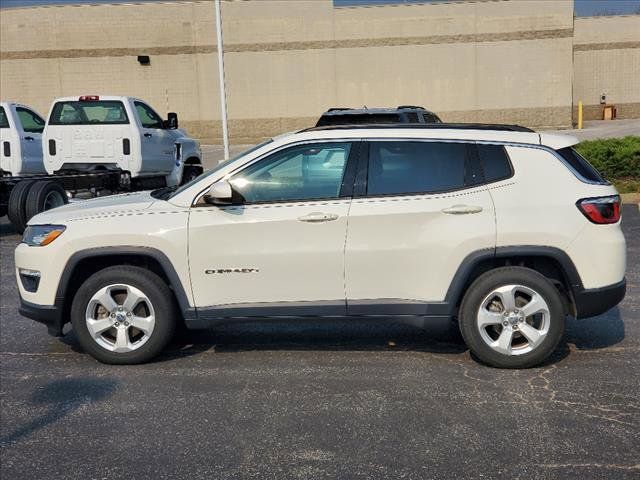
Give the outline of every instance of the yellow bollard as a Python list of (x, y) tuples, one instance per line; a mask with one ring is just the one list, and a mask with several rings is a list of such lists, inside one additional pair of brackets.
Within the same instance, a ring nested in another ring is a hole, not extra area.
[(578, 103), (578, 124), (577, 128), (579, 129), (583, 129), (583, 103), (584, 102), (580, 101)]

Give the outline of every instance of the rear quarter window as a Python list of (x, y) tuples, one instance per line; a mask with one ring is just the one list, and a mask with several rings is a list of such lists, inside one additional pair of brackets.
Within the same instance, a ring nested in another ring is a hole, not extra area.
[(592, 165), (574, 149), (570, 147), (566, 147), (556, 151), (575, 172), (586, 180), (593, 183), (606, 184), (608, 183)]
[(121, 101), (73, 101), (57, 102), (54, 106), (49, 121), (50, 125), (99, 125), (128, 124), (129, 120), (124, 105)]

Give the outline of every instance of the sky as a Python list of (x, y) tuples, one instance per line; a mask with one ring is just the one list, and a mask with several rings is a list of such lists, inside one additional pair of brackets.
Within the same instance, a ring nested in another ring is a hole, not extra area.
[[(575, 0), (575, 12), (577, 16), (591, 16), (604, 13), (611, 14), (623, 14), (640, 13), (640, 0)], [(43, 5), (57, 3), (65, 3), (69, 4), (78, 3), (125, 3), (134, 1), (138, 2), (143, 1), (155, 1), (153, 0), (0, 0), (0, 7), (4, 8), (9, 7)], [(334, 0), (335, 6), (368, 5), (377, 4), (410, 3), (422, 3), (442, 1), (443, 0)]]

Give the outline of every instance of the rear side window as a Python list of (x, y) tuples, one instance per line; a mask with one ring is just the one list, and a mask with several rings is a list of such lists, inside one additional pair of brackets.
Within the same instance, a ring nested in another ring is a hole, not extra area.
[(429, 142), (415, 142), (411, 141), (391, 142), (370, 142), (367, 185), (367, 195), (382, 195), (432, 193), (458, 189), (479, 183), (479, 180), (471, 167), (470, 149), (468, 145), (463, 143)]
[(34, 112), (28, 109), (21, 107), (17, 107), (16, 110), (21, 124), (24, 131), (30, 133), (42, 133), (44, 129), (45, 125), (45, 121), (38, 115)]
[(121, 124), (128, 124), (129, 120), (123, 103), (119, 101), (111, 101), (103, 100), (101, 101), (75, 101), (57, 102), (52, 111), (49, 122), (52, 125), (98, 125)]
[(0, 128), (9, 128), (8, 118), (7, 117), (6, 113), (3, 107), (0, 107)]
[(512, 171), (508, 156), (504, 147), (501, 145), (477, 144), (477, 149), (484, 178), (485, 183), (493, 182), (511, 177)]
[(557, 153), (569, 164), (572, 169), (585, 179), (590, 182), (605, 184), (608, 183), (590, 163), (575, 150), (569, 146), (558, 150)]
[(423, 113), (423, 118), (425, 123), (441, 123), (441, 120), (435, 114), (429, 113)]

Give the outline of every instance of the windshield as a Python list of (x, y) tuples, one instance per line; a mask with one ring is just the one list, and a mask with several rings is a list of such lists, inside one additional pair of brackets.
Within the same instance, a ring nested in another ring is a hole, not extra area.
[(127, 114), (124, 105), (121, 101), (71, 101), (57, 102), (54, 106), (49, 121), (50, 125), (92, 125), (99, 124), (103, 125), (116, 124), (128, 124), (129, 122)]
[(270, 139), (253, 147), (227, 160), (220, 162), (213, 168), (202, 173), (202, 174), (181, 186), (179, 188), (175, 187), (169, 187), (153, 191), (151, 195), (155, 198), (167, 200), (181, 193), (203, 179), (214, 174), (231, 163), (255, 151), (274, 141)]

